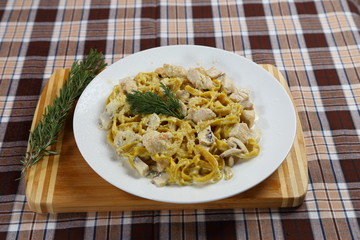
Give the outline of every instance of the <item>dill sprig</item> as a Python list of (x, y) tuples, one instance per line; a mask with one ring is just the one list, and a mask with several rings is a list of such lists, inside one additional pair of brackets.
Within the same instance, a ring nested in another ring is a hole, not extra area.
[(56, 154), (59, 153), (49, 149), (51, 145), (57, 142), (57, 136), (64, 125), (70, 109), (71, 109), (77, 97), (79, 97), (85, 88), (93, 79), (106, 65), (104, 58), (102, 53), (95, 50), (90, 50), (90, 53), (86, 56), (82, 62), (74, 61), (69, 73), (68, 79), (61, 89), (58, 96), (54, 100), (52, 105), (47, 106), (41, 119), (32, 132), (30, 132), (29, 141), (29, 149), (28, 151), (21, 161), (22, 165), (22, 176), (25, 176), (27, 169), (35, 164), (45, 156)]
[(164, 95), (160, 96), (153, 92), (146, 92), (134, 91), (131, 93), (126, 94), (126, 100), (130, 105), (130, 109), (133, 113), (138, 114), (153, 114), (151, 113), (162, 114), (172, 116), (182, 119), (184, 118), (181, 107), (180, 102), (168, 87), (162, 83), (160, 84), (164, 91)]

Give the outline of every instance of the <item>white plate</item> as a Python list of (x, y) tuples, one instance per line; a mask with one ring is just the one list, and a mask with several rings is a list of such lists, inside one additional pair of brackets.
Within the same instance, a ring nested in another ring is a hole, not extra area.
[[(283, 88), (275, 78), (261, 67), (249, 60), (240, 56), (223, 50), (200, 46), (184, 45), (155, 48), (133, 54), (114, 63), (96, 77), (83, 92), (76, 106), (73, 123), (74, 127), (75, 140), (82, 155), (95, 172), (111, 184), (129, 193), (145, 198), (159, 201), (175, 203), (197, 203), (217, 200), (232, 196), (253, 187), (264, 180), (279, 167), (287, 155), (292, 145), (295, 136), (296, 124), (295, 112), (289, 97)], [(262, 131), (261, 150), (259, 156), (246, 162), (233, 166), (234, 177), (229, 180), (223, 180), (217, 183), (204, 186), (175, 186), (157, 187), (150, 183), (150, 179), (137, 177), (124, 163), (123, 167), (119, 161), (114, 160), (114, 152), (106, 142), (106, 131), (100, 130), (97, 126), (99, 115), (103, 111), (106, 98), (111, 92), (118, 80), (128, 76), (133, 76), (140, 72), (150, 72), (166, 63), (180, 65), (186, 68), (200, 66), (207, 68), (214, 66), (226, 73), (239, 87), (252, 89), (252, 99), (259, 118), (256, 127)]]

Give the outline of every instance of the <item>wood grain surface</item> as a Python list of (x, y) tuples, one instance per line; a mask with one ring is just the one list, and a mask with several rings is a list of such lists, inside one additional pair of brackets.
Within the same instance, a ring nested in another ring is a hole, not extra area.
[[(229, 198), (211, 202), (196, 204), (175, 204), (153, 201), (132, 195), (117, 188), (107, 182), (94, 172), (82, 157), (75, 143), (72, 125), (72, 115), (71, 113), (59, 137), (59, 142), (51, 148), (60, 152), (60, 155), (46, 157), (37, 164), (29, 169), (26, 179), (26, 196), (29, 207), (33, 211), (41, 213), (66, 212), (122, 211), (137, 210), (160, 210), (183, 209), (210, 209), (233, 208), (262, 208), (295, 207), (300, 205), (303, 201), (307, 190), (308, 182), (307, 162), (302, 129), (297, 115), (297, 135), (290, 152), (280, 167), (269, 177), (258, 185), (247, 191)], [(55, 71), (44, 88), (39, 100), (32, 124), (32, 129), (40, 119), (46, 106), (52, 103), (59, 90), (67, 79), (69, 69), (61, 69)], [(270, 72), (284, 87), (291, 97), (286, 81), (276, 67), (269, 65), (260, 65), (266, 70)]]

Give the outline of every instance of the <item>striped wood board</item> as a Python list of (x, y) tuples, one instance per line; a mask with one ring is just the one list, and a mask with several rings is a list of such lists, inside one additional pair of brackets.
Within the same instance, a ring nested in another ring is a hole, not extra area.
[[(72, 126), (72, 114), (66, 123), (65, 127), (59, 136), (59, 142), (52, 149), (60, 152), (60, 155), (46, 157), (36, 165), (29, 169), (26, 178), (26, 195), (29, 207), (33, 211), (41, 213), (66, 212), (120, 211), (141, 210), (198, 209), (246, 208), (294, 207), (300, 205), (303, 201), (307, 190), (308, 182), (307, 162), (301, 125), (297, 115), (297, 135), (291, 151), (280, 167), (268, 178), (261, 183), (246, 192), (221, 200), (198, 204), (175, 204), (153, 201), (132, 195), (121, 190), (108, 183), (94, 172), (82, 157), (75, 143)], [(32, 129), (40, 119), (46, 106), (51, 103), (67, 78), (69, 69), (59, 69), (51, 76), (40, 97), (33, 119)], [(276, 77), (291, 95), (285, 80), (277, 68), (271, 65), (260, 65)]]

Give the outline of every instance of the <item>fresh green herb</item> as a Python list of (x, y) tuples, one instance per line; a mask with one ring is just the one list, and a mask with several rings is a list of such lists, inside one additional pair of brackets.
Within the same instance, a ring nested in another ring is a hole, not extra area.
[(181, 107), (180, 102), (168, 87), (162, 83), (160, 84), (164, 91), (164, 95), (160, 96), (153, 92), (145, 92), (143, 93), (139, 91), (133, 91), (133, 93), (129, 93), (126, 95), (126, 99), (130, 106), (131, 111), (136, 114), (153, 114), (151, 113), (162, 114), (172, 116), (182, 119), (184, 118)]
[(104, 58), (102, 53), (92, 49), (86, 58), (81, 62), (74, 62), (69, 73), (69, 76), (67, 81), (61, 89), (59, 95), (54, 100), (53, 104), (46, 107), (42, 118), (35, 128), (30, 134), (29, 139), (29, 150), (20, 162), (23, 164), (22, 171), (22, 176), (25, 176), (27, 169), (35, 164), (45, 156), (56, 154), (59, 152), (48, 150), (50, 146), (57, 142), (57, 135), (63, 127), (69, 111), (72, 107), (77, 97), (82, 93), (85, 88), (93, 79), (106, 65)]

